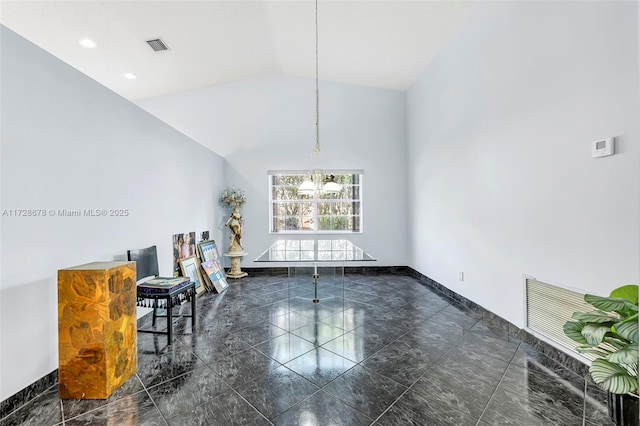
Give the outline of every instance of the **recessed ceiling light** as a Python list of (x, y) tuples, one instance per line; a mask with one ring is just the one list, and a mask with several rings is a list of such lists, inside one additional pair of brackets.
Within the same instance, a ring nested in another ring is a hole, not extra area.
[(137, 78), (137, 75), (132, 73), (125, 73), (124, 76), (125, 78), (130, 79), (132, 80)]
[(96, 47), (96, 43), (93, 41), (89, 39), (86, 38), (84, 39), (79, 40), (79, 44), (84, 47), (87, 48), (92, 48)]

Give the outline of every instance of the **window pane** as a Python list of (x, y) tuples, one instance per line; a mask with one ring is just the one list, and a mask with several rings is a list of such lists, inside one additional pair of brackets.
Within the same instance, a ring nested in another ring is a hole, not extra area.
[(358, 200), (361, 198), (360, 191), (360, 186), (351, 186), (353, 187), (348, 187), (347, 190), (350, 195), (351, 199)]
[(321, 197), (327, 199), (331, 198), (336, 199), (341, 199), (345, 200), (356, 199), (356, 200), (360, 198), (360, 194), (359, 187), (355, 186), (345, 185), (339, 193), (335, 194), (331, 197)]
[(348, 217), (344, 216), (335, 216), (334, 215), (332, 224), (333, 226), (333, 230), (345, 230), (349, 229), (348, 224)]
[(359, 186), (343, 185), (341, 191), (335, 194), (325, 194), (321, 193), (319, 198), (324, 200), (337, 199), (356, 199), (356, 200), (360, 199), (360, 190)]
[(272, 175), (272, 185), (279, 186), (293, 186), (297, 187), (303, 182), (305, 175)]
[(331, 200), (335, 198), (337, 194), (320, 193), (318, 196), (319, 199), (324, 200)]
[(357, 175), (347, 174), (337, 174), (339, 175), (334, 175), (335, 179), (336, 182), (342, 185), (349, 185), (354, 183), (354, 176), (358, 176)]
[(318, 202), (318, 214), (323, 215), (350, 215), (359, 214), (360, 208), (360, 202), (344, 201), (336, 201), (332, 202)]
[(331, 230), (331, 217), (329, 216), (319, 216), (318, 219), (318, 230)]
[(352, 215), (354, 211), (354, 204), (358, 204), (359, 206), (359, 203), (346, 202), (335, 202), (332, 204), (332, 208), (331, 210), (333, 215)]
[(352, 230), (351, 226), (353, 222), (351, 219), (351, 216), (320, 216), (318, 219), (318, 229), (326, 231), (333, 230), (338, 230), (343, 231), (348, 230)]
[(295, 200), (299, 198), (298, 193), (298, 188), (295, 186), (274, 186), (272, 189), (272, 200)]
[(301, 227), (300, 226), (299, 218), (294, 216), (288, 216), (284, 218), (284, 229), (287, 230), (297, 230)]
[(291, 216), (308, 216), (313, 214), (313, 204), (310, 202), (305, 202), (293, 201), (291, 202), (280, 202), (274, 203), (274, 214), (280, 215)]
[(318, 212), (316, 212), (320, 215), (329, 215), (331, 212), (331, 203), (329, 202), (318, 202), (317, 205)]

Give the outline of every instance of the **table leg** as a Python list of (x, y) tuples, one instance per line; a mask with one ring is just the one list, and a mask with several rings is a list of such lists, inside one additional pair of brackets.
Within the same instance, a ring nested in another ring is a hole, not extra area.
[(170, 298), (167, 298), (166, 301), (167, 319), (167, 323), (168, 341), (168, 345), (172, 345), (173, 331), (173, 324), (172, 313), (173, 309), (172, 302)]
[(197, 295), (194, 293), (191, 297), (191, 309), (192, 315), (191, 313), (192, 319), (192, 332), (195, 333), (196, 329), (196, 301)]
[(319, 303), (318, 292), (318, 285), (319, 273), (318, 275), (317, 272), (313, 274), (314, 294), (313, 304), (314, 303)]
[(157, 311), (158, 307), (157, 304), (157, 299), (154, 299), (153, 304), (152, 322), (152, 326), (155, 327), (156, 323), (157, 315)]

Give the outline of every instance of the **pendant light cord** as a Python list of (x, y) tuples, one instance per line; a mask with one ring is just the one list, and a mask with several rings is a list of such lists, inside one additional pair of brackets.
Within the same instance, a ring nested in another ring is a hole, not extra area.
[(315, 154), (321, 154), (319, 136), (319, 95), (318, 72), (318, 0), (316, 0), (315, 3), (315, 75), (316, 115), (316, 143)]

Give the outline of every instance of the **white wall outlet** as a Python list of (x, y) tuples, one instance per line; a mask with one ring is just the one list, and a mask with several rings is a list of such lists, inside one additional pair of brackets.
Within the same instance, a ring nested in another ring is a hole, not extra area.
[(608, 138), (592, 142), (592, 157), (594, 158), (613, 155), (615, 153), (614, 144), (614, 137)]
[(464, 281), (464, 272), (459, 272), (459, 281)]

